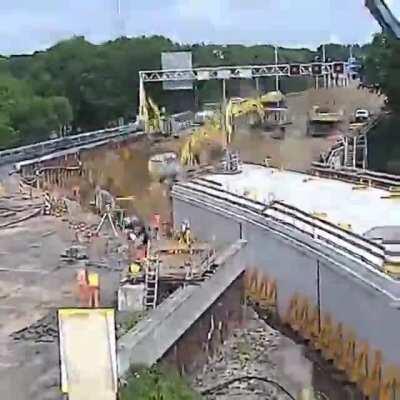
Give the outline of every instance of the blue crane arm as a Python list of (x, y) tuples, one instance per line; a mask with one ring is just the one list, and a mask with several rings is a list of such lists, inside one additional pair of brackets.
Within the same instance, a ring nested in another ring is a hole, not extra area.
[(384, 0), (365, 0), (365, 6), (368, 8), (372, 15), (377, 21), (381, 27), (384, 32), (388, 33), (398, 39), (400, 39), (400, 23), (393, 13), (387, 5)]

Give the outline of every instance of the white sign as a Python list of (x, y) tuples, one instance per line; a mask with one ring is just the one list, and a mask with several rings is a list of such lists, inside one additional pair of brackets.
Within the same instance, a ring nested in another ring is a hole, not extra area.
[[(192, 54), (189, 50), (185, 52), (163, 52), (161, 55), (161, 62), (163, 70), (192, 70)], [(186, 79), (181, 79), (177, 81), (163, 81), (163, 90), (193, 90), (193, 82), (191, 79), (185, 80)], [(184, 75), (183, 78), (187, 78)], [(187, 77), (190, 78), (190, 76)]]
[(230, 70), (221, 70), (217, 72), (217, 75), (218, 79), (229, 79), (231, 76), (231, 74)]
[(208, 80), (210, 79), (210, 75), (209, 71), (198, 71), (197, 74), (197, 79), (200, 80)]
[(252, 77), (252, 73), (251, 69), (239, 69), (238, 72), (237, 76), (240, 78), (251, 79)]

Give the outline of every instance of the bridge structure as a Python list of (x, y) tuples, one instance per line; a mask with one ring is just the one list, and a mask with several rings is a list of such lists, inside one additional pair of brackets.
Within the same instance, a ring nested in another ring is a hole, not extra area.
[(400, 187), (397, 178), (360, 171), (348, 171), (344, 174), (316, 169), (312, 175), (246, 163), (242, 165), (242, 171), (235, 175), (212, 173), (188, 181), (175, 184), (172, 191), (174, 223), (178, 225), (182, 220), (189, 219), (195, 237), (223, 244), (243, 240), (247, 243), (244, 256), (246, 268), (246, 287), (248, 299), (288, 326), (337, 368), (369, 398), (384, 400), (396, 400), (400, 393), (400, 353), (398, 349), (397, 329), (399, 325), (400, 285), (400, 220), (398, 215), (396, 197)]
[(31, 145), (21, 146), (0, 151), (0, 165), (13, 163), (28, 159), (37, 158), (73, 148), (86, 146), (93, 147), (106, 143), (113, 140), (119, 140), (139, 133), (140, 131), (138, 124), (130, 124), (112, 128), (87, 132), (80, 134), (39, 142)]

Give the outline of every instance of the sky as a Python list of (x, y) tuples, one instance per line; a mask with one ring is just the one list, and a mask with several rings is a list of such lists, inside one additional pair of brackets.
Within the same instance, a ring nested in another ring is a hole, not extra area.
[[(364, 0), (120, 0), (120, 16), (118, 16), (117, 0), (0, 0), (0, 54), (5, 55), (27, 53), (45, 49), (59, 41), (75, 35), (83, 35), (92, 42), (99, 43), (112, 39), (123, 33), (128, 37), (140, 35), (161, 34), (183, 43), (203, 42), (208, 43), (277, 44), (283, 46), (314, 48), (323, 42), (350, 43), (367, 43), (374, 32), (379, 31), (379, 27), (364, 6)], [(395, 14), (400, 17), (400, 0), (389, 0)]]

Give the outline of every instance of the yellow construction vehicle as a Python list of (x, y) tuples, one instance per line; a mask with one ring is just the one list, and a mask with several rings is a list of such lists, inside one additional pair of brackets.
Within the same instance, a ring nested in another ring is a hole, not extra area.
[(195, 130), (192, 135), (188, 137), (181, 150), (181, 156), (180, 160), (183, 165), (195, 165), (199, 164), (200, 158), (200, 153), (206, 144), (210, 141), (219, 144), (222, 148), (226, 148), (231, 144), (234, 131), (237, 124), (245, 119), (247, 123), (253, 124), (258, 122), (262, 122), (265, 115), (264, 109), (261, 103), (258, 99), (245, 99), (233, 98), (228, 101), (223, 114), (216, 114), (214, 118), (203, 126)]
[(226, 144), (229, 145), (232, 140), (232, 135), (234, 132), (237, 123), (239, 123), (241, 119), (245, 118), (248, 125), (254, 125), (258, 123), (263, 123), (265, 116), (265, 111), (263, 105), (259, 99), (250, 99), (241, 99), (239, 100), (231, 99), (228, 103), (224, 112), (225, 118)]
[(283, 127), (289, 123), (288, 118), (288, 109), (286, 101), (286, 97), (279, 91), (272, 91), (261, 96), (259, 100), (262, 105), (264, 109), (265, 115), (262, 126), (266, 129), (272, 129), (276, 128)]
[(334, 112), (328, 107), (324, 107), (314, 106), (308, 114), (307, 129), (307, 135), (312, 136), (328, 136), (340, 130), (341, 125), (344, 120), (344, 111)]
[(161, 131), (161, 114), (159, 109), (155, 102), (149, 97), (146, 97), (144, 107), (142, 111), (145, 126), (144, 127), (146, 133), (157, 133)]
[(195, 130), (187, 139), (181, 149), (181, 153), (180, 160), (182, 165), (186, 166), (190, 165), (191, 166), (198, 165), (200, 162), (200, 154), (202, 150), (208, 142), (218, 143), (222, 146), (224, 146), (224, 136), (222, 128), (220, 124), (216, 120), (208, 122), (203, 126)]

